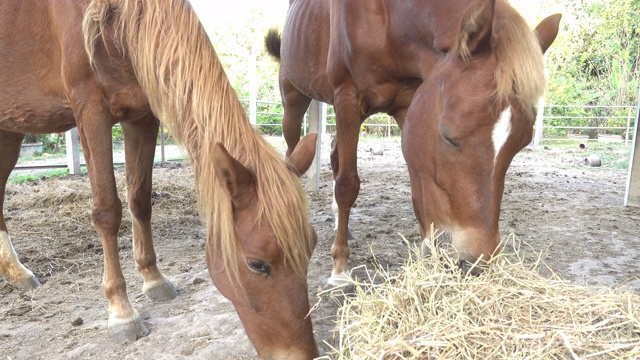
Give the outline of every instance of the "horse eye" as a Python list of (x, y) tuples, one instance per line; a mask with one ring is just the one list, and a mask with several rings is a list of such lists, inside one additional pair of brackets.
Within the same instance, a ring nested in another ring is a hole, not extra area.
[(255, 272), (260, 274), (269, 275), (270, 275), (271, 270), (271, 266), (263, 261), (258, 259), (254, 259), (250, 258), (252, 259), (247, 259), (247, 263), (250, 269)]
[(447, 136), (443, 134), (441, 134), (442, 139), (450, 146), (454, 147), (455, 148), (459, 148), (460, 146), (460, 144), (454, 140)]

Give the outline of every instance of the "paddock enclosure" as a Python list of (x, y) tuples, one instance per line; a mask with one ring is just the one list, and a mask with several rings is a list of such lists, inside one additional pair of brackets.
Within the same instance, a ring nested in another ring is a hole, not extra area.
[[(10, 230), (22, 235), (14, 245), (24, 264), (34, 271), (44, 286), (34, 291), (15, 290), (3, 281), (0, 286), (0, 357), (8, 359), (169, 359), (182, 358), (251, 359), (255, 355), (231, 304), (218, 293), (207, 274), (204, 252), (204, 229), (200, 223), (194, 201), (192, 171), (188, 164), (159, 164), (155, 167), (152, 221), (160, 264), (178, 289), (178, 296), (169, 302), (153, 303), (143, 295), (132, 257), (130, 219), (127, 211), (121, 227), (120, 253), (123, 270), (132, 290), (130, 298), (151, 330), (149, 335), (130, 344), (116, 344), (109, 335), (104, 297), (100, 288), (102, 251), (91, 222), (89, 185), (86, 176), (69, 176), (8, 185), (6, 204), (7, 222)], [(622, 206), (627, 171), (605, 161), (600, 168), (585, 167), (585, 151), (577, 148), (526, 149), (517, 155), (507, 174), (500, 228), (503, 234), (513, 233), (543, 254), (543, 259), (561, 276), (581, 284), (628, 284), (638, 293), (640, 282), (636, 278), (640, 271), (640, 209)], [(364, 270), (357, 266), (378, 263), (394, 272), (407, 258), (407, 247), (399, 234), (414, 242), (419, 241), (419, 230), (411, 205), (409, 180), (398, 140), (361, 139), (358, 155), (362, 185), (360, 196), (352, 215), (352, 228), (356, 236), (350, 265), (358, 277), (365, 277)], [(334, 343), (337, 301), (324, 293), (318, 298), (318, 293), (325, 288), (326, 276), (332, 265), (330, 250), (334, 235), (331, 207), (331, 173), (328, 162), (329, 144), (323, 143), (320, 192), (308, 194), (311, 202), (310, 217), (318, 235), (318, 244), (311, 261), (309, 273), (309, 292), (314, 330), (322, 352), (330, 351), (323, 342)], [(116, 172), (120, 196), (124, 198), (124, 173), (122, 168)], [(384, 148), (384, 155), (374, 155), (368, 150), (374, 145)]]

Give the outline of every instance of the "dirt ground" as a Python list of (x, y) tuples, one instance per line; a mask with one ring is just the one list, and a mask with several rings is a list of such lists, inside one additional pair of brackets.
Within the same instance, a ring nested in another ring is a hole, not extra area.
[[(14, 245), (23, 263), (33, 271), (44, 285), (35, 291), (19, 291), (0, 281), (0, 359), (23, 359), (247, 359), (256, 356), (230, 303), (217, 292), (208, 277), (204, 257), (204, 234), (195, 209), (191, 174), (188, 166), (171, 165), (157, 168), (155, 174), (154, 212), (155, 240), (161, 268), (179, 289), (179, 296), (170, 302), (153, 303), (141, 293), (142, 282), (135, 270), (132, 257), (130, 221), (127, 213), (121, 229), (121, 259), (131, 299), (151, 331), (150, 335), (131, 344), (119, 344), (110, 339), (107, 327), (106, 301), (100, 288), (102, 252), (90, 220), (90, 197), (86, 176), (66, 177), (9, 185), (5, 205), (7, 221)], [(562, 277), (584, 284), (626, 284), (640, 292), (640, 209), (622, 206), (627, 172), (606, 162), (599, 169), (583, 166), (585, 151), (577, 149), (540, 149), (522, 151), (514, 161), (507, 176), (501, 221), (503, 235), (513, 233), (543, 255), (544, 261)], [(399, 233), (411, 241), (419, 241), (419, 231), (411, 206), (408, 176), (398, 140), (362, 140), (359, 153), (359, 166), (362, 183), (360, 196), (350, 218), (353, 232), (351, 266), (379, 264), (395, 271), (407, 257), (407, 247)], [(330, 248), (334, 237), (331, 207), (331, 176), (328, 164), (328, 149), (324, 146), (320, 192), (311, 193), (311, 218), (320, 241), (312, 259), (309, 276), (310, 301), (317, 306), (312, 315), (314, 329), (323, 351), (331, 351), (337, 302), (325, 293), (320, 294), (332, 267)], [(383, 146), (385, 155), (372, 155), (368, 150), (373, 145)], [(117, 171), (122, 196), (124, 183), (122, 170)]]

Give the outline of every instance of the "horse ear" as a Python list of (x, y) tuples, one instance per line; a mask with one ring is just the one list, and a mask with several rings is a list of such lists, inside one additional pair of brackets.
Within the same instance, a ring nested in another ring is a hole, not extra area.
[(289, 158), (290, 169), (300, 176), (304, 174), (308, 170), (312, 163), (316, 153), (317, 133), (309, 133), (299, 141)]
[(459, 56), (464, 59), (469, 59), (475, 54), (481, 53), (490, 49), (490, 42), (492, 34), (495, 0), (476, 0), (470, 6), (462, 18), (459, 28), (458, 47)]
[(234, 207), (240, 207), (246, 204), (247, 199), (246, 195), (252, 194), (255, 189), (255, 183), (253, 174), (239, 162), (230, 155), (224, 146), (220, 143), (216, 143), (213, 153), (213, 162), (217, 177), (226, 187), (231, 197)]
[(535, 33), (537, 34), (543, 54), (549, 48), (556, 38), (559, 30), (559, 25), (562, 15), (563, 14), (555, 14), (548, 17), (541, 21), (535, 29)]

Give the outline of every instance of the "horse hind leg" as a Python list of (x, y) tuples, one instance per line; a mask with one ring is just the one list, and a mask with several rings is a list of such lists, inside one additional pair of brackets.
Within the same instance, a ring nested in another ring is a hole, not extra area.
[(174, 286), (158, 269), (152, 238), (151, 219), (152, 172), (158, 128), (158, 120), (150, 114), (144, 118), (132, 123), (125, 122), (121, 124), (124, 134), (125, 146), (127, 189), (127, 198), (130, 212), (132, 216), (134, 255), (136, 266), (144, 280), (143, 291), (151, 300), (160, 301), (173, 299), (177, 293)]
[[(339, 167), (339, 159), (338, 150), (336, 144), (336, 137), (334, 137), (331, 142), (331, 146), (330, 163), (334, 175), (338, 173)], [(335, 194), (336, 184), (334, 179), (333, 184), (333, 189), (332, 210), (334, 217), (334, 231), (337, 232), (338, 230), (339, 207), (336, 198)], [(347, 230), (348, 238), (349, 240), (353, 239), (353, 234), (350, 227), (348, 225)]]
[(301, 136), (301, 126), (305, 113), (310, 105), (311, 99), (302, 93), (296, 88), (280, 73), (280, 85), (283, 105), (284, 109), (283, 120), (283, 134), (287, 147), (286, 157), (289, 157), (295, 148), (299, 141)]
[(348, 89), (336, 94), (335, 101), (337, 132), (336, 142), (331, 159), (335, 183), (334, 188), (334, 196), (337, 206), (338, 221), (335, 241), (332, 246), (331, 251), (334, 265), (331, 276), (328, 281), (330, 285), (344, 285), (349, 283), (348, 262), (350, 251), (348, 243), (349, 235), (349, 219), (351, 209), (357, 198), (360, 187), (360, 181), (357, 170), (357, 149), (361, 120), (361, 115), (354, 101), (353, 92)]
[(16, 164), (19, 156), (21, 145), (24, 135), (16, 133), (0, 130), (0, 154), (3, 154), (0, 164), (0, 276), (8, 280), (11, 285), (17, 288), (27, 289), (31, 289), (39, 287), (40, 283), (33, 273), (21, 263), (12, 245), (8, 232), (4, 217), (4, 199), (7, 181), (9, 176)]

